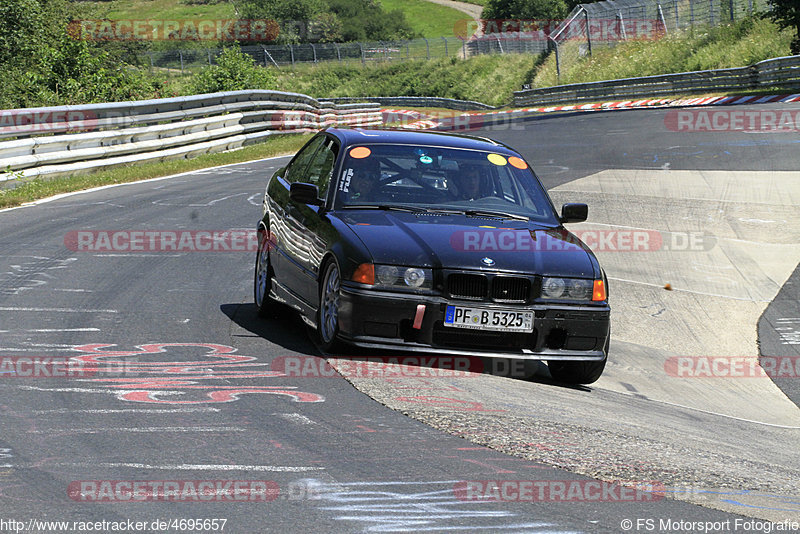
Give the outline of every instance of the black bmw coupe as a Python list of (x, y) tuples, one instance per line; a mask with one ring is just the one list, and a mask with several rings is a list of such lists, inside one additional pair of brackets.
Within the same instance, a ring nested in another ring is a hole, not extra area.
[(281, 302), (299, 311), (305, 322), (316, 329), (317, 343), (326, 351), (339, 342), (375, 349), (545, 360), (554, 379), (580, 385), (597, 381), (604, 368), (608, 354), (610, 315), (606, 277), (591, 249), (563, 227), (564, 223), (585, 221), (588, 209), (585, 204), (564, 204), (559, 215), (542, 184), (522, 156), (509, 147), (486, 138), (438, 133), (329, 128), (317, 134), (267, 184), (258, 231), (259, 244), (254, 277), (255, 302), (262, 315)]

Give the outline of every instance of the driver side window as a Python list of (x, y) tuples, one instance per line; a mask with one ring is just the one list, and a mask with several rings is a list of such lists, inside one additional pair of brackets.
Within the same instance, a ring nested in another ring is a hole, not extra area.
[(324, 142), (311, 159), (306, 175), (306, 181), (318, 186), (320, 198), (326, 198), (337, 153), (337, 146), (333, 140), (323, 138)]
[(308, 181), (307, 176), (307, 170), (317, 150), (327, 140), (323, 134), (315, 138), (300, 151), (289, 165), (285, 173), (284, 179), (290, 183), (303, 182)]

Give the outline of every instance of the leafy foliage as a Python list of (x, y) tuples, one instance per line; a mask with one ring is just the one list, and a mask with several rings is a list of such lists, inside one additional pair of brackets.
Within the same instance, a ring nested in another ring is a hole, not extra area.
[(123, 49), (118, 47), (114, 52), (105, 49), (103, 45), (73, 38), (67, 30), (69, 20), (88, 17), (83, 8), (65, 0), (3, 0), (0, 11), (0, 69), (4, 74), (4, 83), (0, 85), (0, 107), (5, 108), (137, 99), (162, 95), (163, 84), (155, 77), (148, 77), (121, 61)]
[(287, 43), (380, 40), (404, 39), (417, 37), (401, 10), (386, 12), (377, 0), (245, 0), (240, 7), (240, 19), (270, 19), (278, 21), (282, 27), (276, 42)]
[(321, 98), (343, 96), (373, 97), (378, 96), (429, 96), (481, 101), (493, 105), (505, 105), (512, 99), (512, 92), (531, 80), (538, 56), (510, 54), (506, 55), (484, 55), (462, 60), (453, 57), (427, 61), (421, 60), (374, 64), (365, 66), (334, 63), (322, 64), (312, 67), (300, 67), (292, 70), (280, 69), (277, 87), (281, 90), (298, 92)]
[(791, 43), (791, 53), (795, 55), (800, 54), (800, 0), (768, 0), (771, 10), (768, 14), (772, 20), (776, 22), (780, 28), (792, 28), (795, 33), (794, 37)]
[(482, 12), (482, 19), (502, 19), (525, 20), (559, 20), (564, 18), (568, 13), (568, 3), (564, 0), (488, 0)]
[(276, 85), (276, 78), (273, 71), (256, 65), (253, 59), (244, 53), (237, 47), (230, 47), (223, 50), (217, 60), (217, 64), (205, 67), (193, 78), (190, 87), (190, 93), (197, 94), (252, 89), (274, 89)]

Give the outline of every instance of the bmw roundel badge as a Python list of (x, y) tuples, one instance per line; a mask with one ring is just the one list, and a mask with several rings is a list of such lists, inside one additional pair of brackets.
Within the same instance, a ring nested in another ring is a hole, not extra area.
[(487, 266), (493, 266), (495, 263), (496, 262), (492, 259), (488, 257), (485, 257), (481, 259), (481, 261), (482, 263)]

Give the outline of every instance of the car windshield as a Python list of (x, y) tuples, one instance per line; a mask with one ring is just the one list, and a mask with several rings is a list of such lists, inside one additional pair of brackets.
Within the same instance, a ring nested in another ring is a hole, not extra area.
[(479, 216), (531, 220), (539, 223), (558, 225), (558, 220), (547, 194), (529, 167), (521, 158), (491, 152), (429, 146), (375, 144), (349, 148), (337, 182), (335, 207), (343, 209), (392, 209), (412, 211), (440, 210)]

